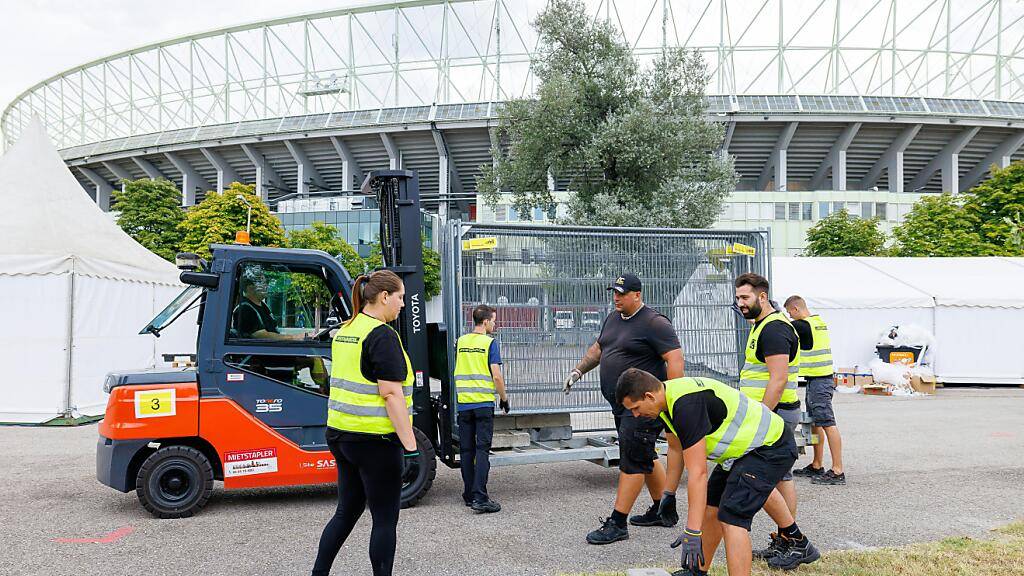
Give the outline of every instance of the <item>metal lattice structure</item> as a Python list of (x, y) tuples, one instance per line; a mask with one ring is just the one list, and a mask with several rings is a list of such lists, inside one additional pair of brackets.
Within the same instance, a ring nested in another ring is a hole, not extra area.
[[(538, 41), (529, 21), (545, 6), (544, 0), (406, 0), (278, 19), (182, 37), (109, 56), (58, 74), (25, 91), (4, 111), (0, 125), (8, 146), (34, 114), (40, 117), (61, 148), (116, 138), (243, 121), (334, 112), (465, 102), (498, 101), (531, 95), (534, 85), (530, 62)], [(668, 46), (695, 47), (705, 55), (712, 77), (709, 92), (730, 95), (765, 94), (881, 95), (1016, 100), (1024, 98), (1024, 3), (1006, 0), (941, 1), (801, 0), (594, 0), (586, 3), (596, 17), (614, 22), (638, 55), (649, 58)]]

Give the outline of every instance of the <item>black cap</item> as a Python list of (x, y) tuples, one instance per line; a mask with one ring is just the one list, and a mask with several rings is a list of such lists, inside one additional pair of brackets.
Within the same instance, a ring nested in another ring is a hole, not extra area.
[(634, 274), (630, 273), (625, 273), (614, 280), (607, 290), (614, 290), (620, 294), (623, 294), (627, 292), (640, 292), (642, 288), (641, 280)]

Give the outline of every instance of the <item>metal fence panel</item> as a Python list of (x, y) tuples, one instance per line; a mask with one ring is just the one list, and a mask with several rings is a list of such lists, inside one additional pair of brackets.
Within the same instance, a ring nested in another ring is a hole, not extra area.
[(597, 337), (605, 317), (614, 311), (607, 288), (618, 275), (631, 271), (641, 277), (645, 303), (668, 317), (678, 334), (685, 357), (687, 375), (712, 377), (736, 385), (749, 324), (733, 309), (733, 279), (746, 271), (770, 275), (767, 231), (684, 230), (463, 223), (450, 220), (444, 232), (442, 274), (445, 315), (452, 350), (458, 336), (472, 330), (472, 309), (482, 302), (496, 307), (500, 347), (509, 397), (515, 413), (571, 412), (575, 432), (613, 429), (609, 405), (601, 393), (597, 368), (584, 376), (568, 397), (561, 392), (562, 381)]

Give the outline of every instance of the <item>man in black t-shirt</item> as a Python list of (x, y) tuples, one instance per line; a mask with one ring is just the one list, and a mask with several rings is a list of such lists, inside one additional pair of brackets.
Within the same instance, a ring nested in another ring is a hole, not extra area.
[[(684, 361), (678, 338), (669, 319), (643, 304), (641, 281), (633, 274), (622, 274), (608, 289), (612, 291), (615, 310), (605, 319), (597, 340), (567, 377), (563, 391), (568, 394), (572, 386), (584, 374), (600, 364), (600, 381), (602, 393), (611, 406), (615, 420), (620, 451), (619, 465), (620, 471), (617, 493), (613, 511), (600, 528), (589, 533), (586, 540), (592, 544), (607, 544), (628, 538), (627, 518), (645, 483), (654, 501), (646, 513), (628, 518), (630, 523), (640, 526), (673, 526), (678, 520), (675, 505), (675, 492), (665, 493), (665, 471), (656, 453), (656, 440), (663, 428), (659, 420), (647, 418), (636, 418), (616, 401), (615, 390), (617, 379), (627, 368), (638, 368), (649, 372), (662, 379), (682, 377)], [(681, 461), (669, 460), (669, 469), (683, 466)]]

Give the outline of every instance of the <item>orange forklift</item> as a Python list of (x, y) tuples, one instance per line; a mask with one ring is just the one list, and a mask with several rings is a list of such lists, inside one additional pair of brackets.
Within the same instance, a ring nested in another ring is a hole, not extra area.
[[(104, 385), (109, 397), (105, 417), (100, 424), (96, 463), (98, 481), (124, 493), (135, 490), (142, 505), (158, 518), (179, 518), (194, 515), (209, 499), (216, 479), (228, 489), (335, 483), (337, 466), (325, 443), (326, 411), (331, 355), (331, 331), (349, 317), (351, 278), (338, 260), (322, 251), (266, 248), (243, 245), (214, 245), (209, 263), (191, 254), (179, 254), (180, 280), (189, 286), (140, 332), (155, 335), (189, 311), (197, 308), (198, 336), (195, 363), (189, 368), (110, 373)], [(413, 417), (421, 458), (404, 469), (402, 507), (414, 505), (430, 488), (436, 473), (436, 456), (449, 466), (457, 467), (445, 329), (443, 325), (426, 323), (418, 181), (414, 171), (388, 170), (369, 173), (360, 190), (376, 199), (380, 212), (380, 242), (384, 265), (404, 279), (407, 305), (395, 324), (414, 368)], [(262, 313), (261, 330), (254, 330), (245, 320)], [(430, 376), (440, 381), (440, 393), (430, 394)]]

